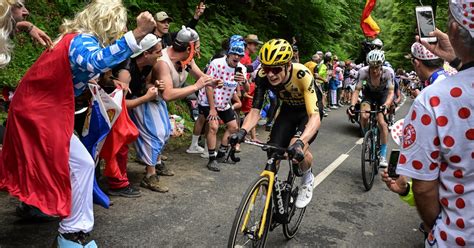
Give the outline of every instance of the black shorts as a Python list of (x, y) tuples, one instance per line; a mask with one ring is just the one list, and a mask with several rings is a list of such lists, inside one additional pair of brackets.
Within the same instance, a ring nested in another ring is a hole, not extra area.
[[(236, 119), (234, 110), (231, 108), (228, 109), (223, 111), (217, 111), (218, 115), (219, 118), (225, 123), (227, 123)], [(204, 106), (198, 105), (199, 114), (202, 114), (207, 119), (209, 115), (210, 111), (210, 107), (208, 106)]]
[(372, 105), (374, 104), (378, 106), (382, 106), (386, 101), (387, 97), (385, 94), (385, 96), (375, 97), (370, 97), (364, 96), (362, 100), (361, 104), (368, 103), (366, 104)]
[[(291, 107), (285, 104), (283, 104), (280, 109), (280, 112), (275, 121), (271, 131), (270, 136), (268, 143), (274, 145), (285, 148), (289, 146), (291, 139), (296, 136), (301, 136), (305, 129), (305, 127), (308, 121), (308, 115), (305, 107)], [(317, 133), (310, 139), (309, 144), (313, 142), (317, 135)]]

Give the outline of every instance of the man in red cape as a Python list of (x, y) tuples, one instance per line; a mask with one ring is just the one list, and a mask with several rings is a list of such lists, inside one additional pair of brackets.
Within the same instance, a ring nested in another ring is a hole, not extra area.
[[(90, 79), (118, 64), (140, 49), (138, 42), (148, 33), (152, 32), (155, 25), (152, 15), (146, 11), (137, 17), (137, 28), (118, 38), (126, 28), (127, 12), (120, 0), (102, 0), (92, 2), (72, 20), (66, 20), (61, 27), (62, 34), (52, 49), (45, 51), (27, 72), (20, 82), (10, 105), (0, 168), (0, 189), (4, 189), (23, 202), (38, 208), (46, 214), (61, 217), (57, 242), (59, 247), (67, 245), (85, 245), (88, 234), (93, 228), (94, 221), (92, 203), (92, 190), (94, 170), (94, 161), (77, 137), (73, 134), (74, 110), (74, 97), (82, 94)], [(91, 242), (86, 247), (94, 247), (96, 242)]]

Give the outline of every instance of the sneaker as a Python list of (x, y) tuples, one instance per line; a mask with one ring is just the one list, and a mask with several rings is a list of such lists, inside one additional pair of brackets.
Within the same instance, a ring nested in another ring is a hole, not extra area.
[(323, 113), (324, 118), (325, 117), (329, 116), (328, 115), (328, 114), (325, 110)]
[(324, 111), (329, 112), (333, 111), (328, 107), (326, 107), (325, 106)]
[(202, 158), (207, 158), (205, 159), (209, 158), (209, 154), (207, 150), (203, 152), (200, 156)]
[(156, 173), (157, 175), (166, 176), (174, 176), (174, 171), (170, 169), (170, 168), (166, 166), (164, 162), (162, 160), (161, 164), (157, 164), (156, 167)]
[(145, 176), (142, 180), (140, 184), (141, 187), (149, 189), (156, 192), (164, 193), (169, 191), (168, 187), (161, 185), (160, 184), (158, 175), (153, 175), (148, 178)]
[(219, 169), (218, 164), (216, 160), (211, 160), (213, 161), (209, 161), (207, 165), (207, 168), (212, 171), (218, 172), (220, 171), (220, 167)]
[(59, 234), (55, 240), (53, 247), (66, 248), (96, 248), (98, 247), (94, 240), (87, 242), (89, 235), (88, 233), (79, 232), (77, 233), (73, 233)]
[(198, 145), (191, 145), (186, 151), (187, 153), (192, 154), (201, 154), (205, 151), (203, 147), (201, 147)]
[(388, 167), (388, 164), (386, 158), (383, 156), (379, 156), (379, 164), (380, 168), (382, 168), (383, 169)]
[(344, 107), (343, 106), (340, 101), (336, 106), (340, 107)]
[(136, 198), (141, 196), (141, 194), (140, 190), (130, 186), (129, 184), (128, 186), (118, 189), (110, 189), (108, 190), (108, 194), (112, 196), (120, 196), (128, 198)]
[(298, 191), (298, 195), (296, 200), (295, 205), (298, 208), (304, 208), (308, 205), (312, 198), (313, 192), (314, 177), (313, 179), (310, 183), (302, 185), (299, 189)]
[(331, 109), (337, 109), (340, 108), (335, 105), (331, 105), (330, 108)]

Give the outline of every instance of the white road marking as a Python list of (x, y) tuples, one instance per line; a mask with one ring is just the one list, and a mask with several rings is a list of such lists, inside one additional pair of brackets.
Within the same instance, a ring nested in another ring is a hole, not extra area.
[(356, 147), (363, 144), (363, 138), (360, 138), (360, 139), (356, 141), (354, 146), (347, 151), (346, 153), (342, 154), (328, 166), (320, 173), (316, 176), (315, 177), (313, 188), (315, 188), (321, 183), (338, 167), (350, 156), (348, 154)]
[(320, 173), (315, 177), (313, 188), (315, 188), (329, 176), (335, 169), (345, 161), (349, 156), (348, 154), (341, 154), (339, 157), (328, 166)]

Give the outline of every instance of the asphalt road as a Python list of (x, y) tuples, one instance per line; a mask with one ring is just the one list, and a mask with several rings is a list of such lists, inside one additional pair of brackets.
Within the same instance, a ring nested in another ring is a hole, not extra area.
[[(177, 174), (173, 177), (162, 178), (163, 183), (170, 187), (170, 192), (165, 194), (155, 193), (142, 188), (142, 197), (135, 199), (112, 197), (113, 205), (110, 209), (104, 209), (95, 205), (95, 226), (92, 236), (101, 247), (225, 247), (235, 213), (242, 195), (251, 181), (255, 179), (265, 165), (265, 154), (257, 148), (242, 145), (242, 162), (236, 165), (225, 165), (219, 173), (208, 171), (205, 166), (206, 161), (198, 156), (186, 154), (183, 150), (168, 152), (169, 162)], [(298, 234), (293, 240), (287, 241), (283, 236), (281, 226), (269, 234), (268, 247), (423, 247), (422, 234), (417, 231), (420, 220), (415, 209), (400, 201), (397, 195), (388, 191), (378, 175), (371, 191), (365, 192), (362, 182), (360, 168), (360, 145), (355, 144), (359, 139), (357, 127), (348, 121), (343, 108), (331, 112), (328, 118), (324, 119), (318, 138), (311, 146), (315, 159), (313, 172), (316, 176), (341, 156), (346, 159), (316, 187), (312, 202), (309, 204)], [(57, 222), (43, 223), (34, 223), (19, 219), (15, 214), (16, 200), (1, 191), (0, 199), (0, 247), (50, 247), (56, 234)], [(138, 186), (144, 171), (143, 166), (130, 162), (129, 176), (133, 184)], [(404, 117), (412, 101), (408, 99), (397, 113), (396, 120)], [(267, 133), (259, 129), (260, 140), (265, 140)], [(389, 145), (389, 150), (396, 146), (392, 141)]]

